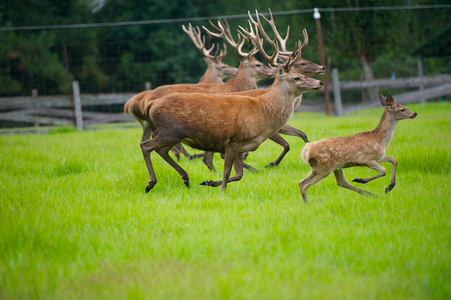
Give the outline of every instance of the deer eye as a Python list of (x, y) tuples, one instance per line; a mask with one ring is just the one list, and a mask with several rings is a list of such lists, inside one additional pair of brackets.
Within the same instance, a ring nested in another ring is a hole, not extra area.
[(256, 64), (256, 67), (261, 67), (261, 64)]
[(402, 109), (399, 111), (404, 112), (405, 112), (405, 109)]
[(301, 78), (299, 77), (295, 77), (294, 80), (297, 81), (301, 81)]
[(303, 63), (302, 61), (301, 66), (306, 66), (307, 65), (304, 61)]

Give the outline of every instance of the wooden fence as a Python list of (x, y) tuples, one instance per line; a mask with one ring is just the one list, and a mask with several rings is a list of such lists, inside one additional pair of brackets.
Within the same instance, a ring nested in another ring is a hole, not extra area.
[(424, 102), (429, 99), (437, 98), (451, 94), (451, 75), (447, 74), (430, 76), (423, 76), (407, 78), (391, 79), (378, 79), (370, 81), (339, 81), (338, 70), (333, 68), (332, 73), (332, 81), (335, 109), (337, 115), (339, 116), (343, 115), (343, 112), (347, 112), (372, 107), (380, 106), (378, 99), (371, 99), (371, 101), (354, 105), (343, 106), (341, 99), (341, 90), (363, 89), (368, 87), (387, 88), (418, 88), (418, 90), (408, 92), (394, 95), (395, 100), (399, 103), (420, 102)]
[[(105, 123), (134, 121), (134, 118), (122, 112), (117, 113), (95, 112), (81, 109), (91, 106), (122, 105), (135, 94), (134, 93), (114, 94), (81, 94), (79, 89), (78, 82), (73, 82), (74, 95), (46, 96), (39, 96), (34, 90), (31, 97), (8, 97), (0, 98), (0, 122), (5, 121), (29, 123), (35, 125), (76, 126), (79, 131), (90, 125)], [(402, 103), (425, 101), (428, 99), (451, 95), (451, 74), (394, 79), (378, 79), (371, 81), (339, 81), (338, 70), (332, 69), (332, 86), (336, 114), (340, 116), (345, 112), (378, 106), (380, 102), (376, 99), (360, 104), (343, 106), (341, 100), (341, 90), (362, 89), (370, 87), (389, 88), (418, 88), (418, 90), (400, 94), (394, 95), (397, 102)], [(303, 101), (300, 110), (324, 111), (324, 106), (316, 101)], [(145, 88), (150, 90), (150, 84), (146, 82)]]
[(122, 112), (117, 113), (97, 112), (82, 110), (82, 107), (116, 105), (122, 105), (135, 94), (134, 93), (114, 94), (80, 94), (78, 82), (73, 82), (74, 95), (38, 96), (36, 91), (32, 92), (32, 97), (8, 97), (0, 98), (0, 121), (6, 121), (28, 123), (33, 124), (36, 126), (42, 125), (46, 126), (50, 125), (59, 126), (76, 126), (78, 130), (82, 130), (86, 126), (103, 123), (122, 122), (133, 121), (134, 118)]

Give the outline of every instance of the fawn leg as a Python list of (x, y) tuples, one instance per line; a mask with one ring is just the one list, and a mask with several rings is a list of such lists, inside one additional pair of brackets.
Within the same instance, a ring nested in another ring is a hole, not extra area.
[(386, 188), (385, 193), (387, 193), (393, 189), (395, 185), (396, 170), (397, 166), (397, 162), (395, 158), (388, 156), (384, 156), (384, 158), (380, 161), (383, 162), (390, 162), (392, 165), (392, 177), (389, 186)]
[(364, 164), (368, 167), (379, 172), (379, 173), (373, 176), (366, 178), (357, 178), (353, 179), (353, 182), (364, 183), (366, 183), (373, 180), (386, 175), (386, 169), (376, 161), (371, 161), (367, 163)]
[(368, 195), (375, 196), (371, 193), (356, 187), (351, 184), (347, 181), (345, 177), (342, 169), (337, 169), (339, 170), (335, 170), (334, 173), (336, 179), (337, 185), (351, 190), (364, 195)]
[(312, 169), (308, 175), (303, 179), (299, 181), (299, 185), (302, 195), (304, 202), (308, 203), (307, 192), (308, 187), (316, 183), (326, 177), (331, 173), (326, 171), (320, 172), (320, 171), (316, 169)]

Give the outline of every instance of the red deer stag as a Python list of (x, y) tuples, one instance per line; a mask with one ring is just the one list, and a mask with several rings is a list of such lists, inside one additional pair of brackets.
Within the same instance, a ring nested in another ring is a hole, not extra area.
[(354, 182), (365, 183), (375, 179), (386, 175), (386, 169), (379, 163), (384, 162), (388, 162), (393, 165), (391, 182), (385, 191), (387, 193), (393, 189), (395, 185), (395, 178), (397, 162), (393, 157), (385, 156), (385, 152), (388, 145), (394, 134), (395, 128), (399, 120), (415, 118), (418, 114), (405, 108), (399, 104), (395, 104), (391, 95), (389, 94), (385, 97), (379, 93), (380, 102), (385, 108), (383, 115), (379, 124), (375, 129), (349, 136), (324, 139), (306, 144), (301, 153), (302, 159), (310, 164), (312, 170), (304, 179), (299, 182), (300, 189), (302, 193), (303, 200), (307, 202), (307, 188), (334, 172), (337, 184), (340, 186), (365, 195), (373, 195), (368, 192), (356, 187), (348, 182), (344, 176), (343, 169), (356, 166), (365, 166), (380, 172), (368, 178), (357, 178), (353, 180)]
[[(237, 68), (228, 65), (222, 62), (222, 59), (227, 55), (225, 44), (223, 49), (218, 54), (217, 50), (215, 55), (210, 54), (216, 45), (214, 43), (210, 49), (206, 49), (205, 41), (205, 37), (202, 37), (201, 32), (199, 27), (194, 28), (190, 23), (187, 29), (183, 24), (182, 28), (185, 32), (189, 36), (196, 47), (201, 53), (208, 66), (204, 74), (198, 83), (222, 83), (224, 78), (232, 77), (236, 74)], [(144, 91), (134, 96), (124, 104), (124, 112), (131, 115), (138, 120), (143, 129), (143, 133), (141, 141), (150, 139), (151, 131), (148, 118), (141, 110), (141, 102), (154, 91), (150, 90), (148, 91)], [(179, 157), (178, 151), (174, 151), (174, 154)]]
[[(290, 145), (280, 134), (295, 136), (302, 138), (307, 144), (308, 140), (307, 135), (303, 132), (287, 124), (277, 132), (272, 135), (269, 139), (280, 145), (284, 148), (282, 152), (277, 159), (267, 164), (267, 167), (277, 166), (288, 152), (290, 149)], [(302, 58), (302, 55), (292, 67), (298, 73), (308, 76), (324, 74), (326, 67), (313, 63)], [(285, 38), (281, 37), (275, 24), (271, 11), (269, 9), (270, 19), (267, 18), (260, 14), (270, 25), (279, 43), (282, 50), (280, 56), (287, 60), (289, 52), (285, 46), (289, 36), (289, 25), (287, 30), (287, 34)], [(203, 157), (203, 162), (210, 170), (215, 171), (213, 164), (213, 157), (214, 153), (209, 152), (205, 153), (199, 153), (191, 155), (189, 159)], [(256, 10), (256, 15), (257, 21), (254, 20), (249, 12), (248, 13), (250, 20), (254, 25), (258, 27), (263, 36), (268, 42), (272, 41), (264, 30), (260, 20), (258, 12)], [(255, 90), (234, 93), (232, 94), (256, 97), (265, 93), (267, 89), (259, 89)], [(306, 30), (304, 29), (303, 33), (304, 37), (304, 41), (300, 50), (302, 52), (308, 44), (308, 35)], [(302, 94), (297, 98), (294, 106), (296, 107), (300, 105), (302, 98)], [(210, 35), (219, 36), (216, 34), (204, 27), (204, 28)], [(245, 163), (244, 167), (248, 169), (255, 169)]]
[[(300, 50), (295, 57), (291, 56), (287, 63), (281, 64), (277, 62), (279, 51), (277, 42), (270, 42), (274, 52), (271, 57), (265, 52), (258, 34), (252, 36), (261, 53), (271, 65), (278, 68), (274, 82), (264, 95), (255, 98), (244, 96), (222, 94), (190, 93), (173, 93), (148, 102), (146, 108), (154, 126), (153, 139), (141, 142), (141, 147), (150, 178), (145, 192), (149, 192), (155, 185), (157, 181), (151, 159), (151, 153), (155, 151), (180, 174), (186, 186), (189, 187), (189, 176), (168, 154), (169, 149), (182, 141), (186, 144), (194, 148), (212, 152), (225, 153), (223, 179), (217, 181), (207, 180), (200, 184), (210, 186), (217, 186), (222, 185), (222, 190), (226, 189), (227, 183), (240, 180), (243, 175), (243, 153), (256, 150), (262, 142), (285, 125), (294, 111), (294, 99), (306, 91), (319, 89), (324, 85), (321, 81), (304, 76), (292, 70), (292, 66), (300, 56)], [(236, 174), (230, 178), (232, 166), (234, 166)]]

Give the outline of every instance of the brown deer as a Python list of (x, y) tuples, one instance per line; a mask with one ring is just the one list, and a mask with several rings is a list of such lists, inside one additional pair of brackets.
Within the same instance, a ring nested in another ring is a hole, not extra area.
[[(226, 56), (227, 52), (226, 47), (218, 53), (217, 50), (215, 55), (210, 54), (216, 45), (214, 43), (210, 49), (206, 49), (205, 41), (205, 37), (202, 37), (201, 32), (199, 27), (194, 28), (190, 23), (187, 28), (182, 24), (182, 28), (191, 39), (195, 46), (201, 53), (208, 66), (204, 74), (198, 83), (223, 83), (223, 79), (234, 76), (237, 72), (237, 68), (228, 65), (222, 62), (222, 59)], [(141, 124), (143, 131), (141, 141), (150, 139), (151, 131), (150, 121), (146, 115), (141, 112), (141, 103), (152, 94), (152, 90), (148, 91), (144, 91), (134, 96), (124, 104), (124, 112), (133, 116)], [(177, 145), (177, 147), (185, 156), (189, 157), (189, 155), (181, 145)], [(179, 159), (180, 155), (176, 148), (172, 149), (175, 156)]]
[[(288, 152), (290, 149), (290, 145), (280, 134), (295, 136), (302, 138), (307, 144), (308, 140), (307, 135), (303, 132), (287, 124), (277, 132), (272, 135), (269, 139), (280, 145), (284, 148), (282, 152), (277, 159), (267, 164), (267, 167), (277, 166)], [(313, 63), (302, 58), (301, 56), (292, 67), (295, 71), (306, 76), (321, 75), (325, 73), (326, 67)], [(289, 52), (285, 46), (289, 36), (289, 25), (288, 27), (286, 37), (282, 38), (275, 24), (271, 10), (269, 10), (270, 20), (260, 14), (270, 25), (280, 45), (283, 53), (278, 56), (282, 56), (285, 60), (289, 59), (287, 55)], [(203, 157), (202, 161), (210, 170), (215, 171), (213, 164), (214, 153), (209, 152), (205, 153), (204, 152), (191, 155), (190, 159), (201, 157)], [(256, 15), (257, 21), (254, 20), (249, 12), (248, 13), (250, 22), (251, 22), (258, 27), (259, 31), (268, 42), (272, 41), (264, 30), (260, 20), (258, 12), (256, 10)], [(237, 92), (232, 94), (257, 97), (265, 93), (267, 89), (258, 89), (241, 92)], [(304, 37), (304, 41), (300, 50), (302, 52), (308, 44), (308, 35), (306, 30), (304, 29), (303, 33)], [(299, 106), (302, 99), (302, 94), (296, 100), (295, 107)], [(204, 27), (204, 28), (210, 35), (219, 36), (211, 31)], [(246, 169), (254, 170), (254, 168), (246, 164), (243, 164)]]
[[(300, 58), (300, 51), (290, 57), (285, 64), (277, 63), (279, 51), (277, 42), (270, 42), (274, 52), (270, 57), (263, 49), (263, 42), (258, 36), (258, 29), (256, 28), (257, 34), (250, 36), (266, 60), (273, 66), (279, 68), (274, 82), (265, 94), (255, 98), (244, 96), (221, 94), (193, 93), (173, 93), (148, 102), (146, 108), (154, 126), (153, 139), (141, 142), (142, 151), (149, 172), (150, 180), (146, 188), (146, 192), (150, 191), (155, 185), (157, 180), (153, 167), (150, 154), (155, 151), (180, 174), (186, 186), (189, 187), (189, 176), (168, 154), (169, 149), (182, 141), (193, 148), (213, 152), (225, 153), (223, 179), (217, 181), (207, 180), (200, 184), (216, 187), (222, 184), (222, 190), (226, 189), (227, 183), (240, 180), (243, 175), (243, 153), (256, 150), (262, 142), (285, 125), (294, 111), (294, 99), (306, 91), (319, 89), (324, 85), (321, 81), (304, 76), (292, 70), (292, 65)], [(234, 166), (236, 174), (230, 178), (232, 166)]]
[[(245, 40), (239, 37), (237, 43), (233, 38), (226, 20), (220, 30), (223, 38), (234, 48), (237, 55), (240, 60), (240, 65), (234, 77), (233, 77), (226, 82), (221, 84), (215, 83), (181, 84), (176, 84), (160, 86), (151, 91), (142, 92), (143, 98), (140, 102), (141, 113), (145, 116), (147, 112), (145, 108), (147, 102), (164, 96), (174, 92), (193, 93), (199, 92), (217, 94), (224, 93), (228, 93), (252, 89), (256, 89), (258, 80), (271, 77), (275, 75), (275, 71), (271, 68), (264, 65), (253, 56), (259, 51), (255, 47), (247, 53), (242, 50)], [(142, 140), (148, 140), (152, 132), (153, 125), (149, 124), (150, 119), (146, 119), (146, 128)], [(181, 144), (176, 146), (183, 150)]]
[(303, 200), (307, 202), (307, 188), (334, 172), (337, 184), (340, 186), (365, 195), (373, 195), (368, 192), (356, 187), (348, 182), (344, 176), (343, 169), (356, 166), (365, 166), (380, 172), (368, 178), (357, 178), (353, 180), (354, 182), (365, 183), (375, 179), (386, 175), (386, 169), (379, 163), (384, 162), (388, 162), (393, 165), (391, 182), (385, 191), (387, 193), (393, 189), (395, 185), (395, 178), (397, 162), (393, 157), (385, 156), (385, 152), (388, 145), (394, 134), (395, 128), (399, 120), (416, 118), (417, 113), (407, 109), (399, 104), (395, 104), (391, 95), (389, 94), (385, 97), (379, 93), (380, 102), (385, 108), (383, 115), (379, 124), (375, 129), (349, 136), (324, 139), (306, 144), (301, 153), (302, 159), (310, 164), (312, 170), (304, 179), (299, 182), (299, 186), (302, 193)]

